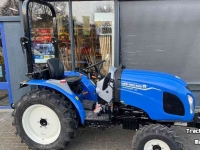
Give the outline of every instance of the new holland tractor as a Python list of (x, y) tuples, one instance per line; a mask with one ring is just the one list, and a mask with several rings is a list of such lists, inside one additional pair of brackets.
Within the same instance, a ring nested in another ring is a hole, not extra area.
[[(27, 86), (33, 86), (37, 88), (24, 95), (17, 103), (13, 104), (14, 110), (12, 114), (14, 118), (13, 124), (16, 128), (16, 133), (31, 149), (50, 150), (55, 150), (64, 149), (75, 136), (80, 125), (103, 129), (119, 125), (121, 125), (124, 129), (137, 130), (132, 140), (132, 146), (133, 150), (184, 150), (184, 146), (180, 139), (171, 128), (173, 125), (177, 125), (200, 128), (200, 117), (199, 113), (195, 113), (195, 99), (192, 93), (189, 89), (187, 83), (180, 78), (170, 74), (160, 72), (126, 69), (122, 64), (117, 68), (111, 66), (108, 73), (105, 77), (100, 73), (99, 68), (105, 61), (100, 62), (83, 69), (84, 75), (82, 72), (70, 71), (65, 71), (62, 62), (57, 58), (52, 58), (48, 60), (45, 67), (33, 70), (32, 57), (32, 53), (29, 38), (30, 37), (27, 22), (27, 10), (28, 5), (31, 0), (26, 0), (23, 5), (23, 9), (25, 24), (25, 36), (20, 39), (23, 51), (25, 50), (27, 55), (28, 71), (27, 75), (30, 79), (20, 83), (20, 88)], [(90, 73), (92, 68), (95, 68), (99, 80), (95, 84), (86, 73)], [(97, 103), (102, 104), (100, 113), (93, 113)], [(52, 11), (55, 18), (55, 12), (50, 4), (43, 1), (39, 2), (49, 7)], [(52, 42), (55, 47), (55, 56), (57, 53), (57, 39), (53, 37)]]
[[(121, 66), (119, 68), (111, 67), (108, 74), (102, 79), (94, 85), (92, 81), (86, 76), (78, 72), (68, 71), (65, 72), (63, 65), (58, 58), (53, 58), (48, 60), (48, 68), (31, 73), (32, 79), (21, 82), (20, 87), (31, 85), (37, 85), (38, 89), (31, 91), (25, 95), (15, 104), (15, 108), (13, 114), (14, 120), (13, 124), (16, 128), (17, 133), (28, 146), (34, 149), (50, 149), (55, 150), (63, 148), (74, 138), (80, 124), (91, 127), (103, 128), (107, 128), (118, 125), (122, 125), (124, 129), (138, 130), (135, 135), (132, 142), (134, 150), (184, 150), (183, 145), (180, 139), (170, 127), (177, 122), (186, 122), (188, 126), (199, 128), (199, 115), (195, 113), (195, 100), (193, 95), (188, 88), (186, 83), (178, 77), (169, 74), (157, 72), (126, 69)], [(93, 112), (97, 101), (104, 101), (104, 107), (98, 115)]]

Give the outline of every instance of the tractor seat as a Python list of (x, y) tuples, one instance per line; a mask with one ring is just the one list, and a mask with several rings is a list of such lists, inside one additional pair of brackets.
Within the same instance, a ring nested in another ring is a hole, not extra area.
[(81, 76), (73, 76), (65, 77), (64, 74), (64, 66), (61, 61), (57, 58), (50, 58), (52, 59), (48, 59), (47, 63), (49, 70), (50, 79), (54, 79), (59, 80), (63, 79), (66, 80), (67, 83), (70, 84), (75, 84), (80, 82), (81, 78)]
[(64, 80), (67, 80), (65, 81), (69, 84), (76, 84), (80, 82), (81, 80), (81, 76), (68, 76), (70, 77), (65, 77)]

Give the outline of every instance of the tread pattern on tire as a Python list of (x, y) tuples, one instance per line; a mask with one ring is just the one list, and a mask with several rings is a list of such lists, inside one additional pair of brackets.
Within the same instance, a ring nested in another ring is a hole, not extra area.
[[(28, 93), (21, 97), (21, 99), (15, 104), (15, 108), (12, 114), (14, 118), (12, 125), (15, 126), (16, 130), (16, 135), (20, 136), (21, 137), (21, 141), (22, 143), (26, 143), (31, 149), (51, 149), (56, 150), (64, 149), (71, 139), (73, 139), (76, 133), (78, 128), (78, 124), (79, 116), (77, 115), (77, 111), (73, 104), (66, 97), (61, 94), (54, 92), (49, 91), (51, 90), (35, 90)], [(52, 147), (48, 145), (40, 145), (40, 148), (37, 146), (29, 142), (25, 137), (24, 133), (23, 128), (20, 124), (19, 119), (20, 118), (19, 113), (21, 106), (23, 103), (27, 103), (31, 101), (37, 100), (40, 99), (41, 103), (39, 104), (43, 104), (47, 100), (49, 104), (53, 105), (62, 117), (63, 118), (58, 118), (66, 125), (65, 130), (66, 131), (65, 138), (64, 136), (62, 142), (58, 142)]]
[(176, 148), (171, 150), (184, 150), (184, 147), (182, 142), (180, 138), (176, 135), (175, 131), (174, 131), (166, 126), (159, 124), (153, 124), (149, 125), (146, 125), (140, 129), (136, 132), (133, 138), (132, 145), (133, 150), (139, 150), (138, 148), (140, 144), (140, 141), (144, 138), (148, 136), (155, 135), (160, 135), (169, 139), (171, 139), (171, 141), (172, 141)]

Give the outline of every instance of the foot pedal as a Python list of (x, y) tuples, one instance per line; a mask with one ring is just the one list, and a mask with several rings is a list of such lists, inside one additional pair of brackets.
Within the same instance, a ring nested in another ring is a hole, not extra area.
[(88, 121), (111, 121), (109, 119), (109, 115), (107, 114), (101, 114), (100, 116), (96, 114), (92, 111), (86, 111), (86, 116), (85, 120)]
[(94, 110), (95, 108), (96, 103), (97, 102), (88, 100), (84, 100), (83, 99), (82, 104), (85, 110)]

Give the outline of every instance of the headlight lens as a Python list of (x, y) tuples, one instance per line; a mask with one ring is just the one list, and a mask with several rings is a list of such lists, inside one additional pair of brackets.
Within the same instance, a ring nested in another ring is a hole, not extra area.
[(190, 113), (193, 114), (194, 112), (194, 102), (193, 98), (189, 95), (188, 96), (188, 101), (190, 105)]

